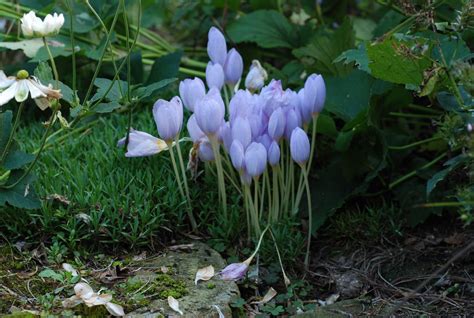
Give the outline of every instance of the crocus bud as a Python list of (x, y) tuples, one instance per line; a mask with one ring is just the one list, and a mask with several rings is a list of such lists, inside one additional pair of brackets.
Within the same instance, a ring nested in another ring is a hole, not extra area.
[(250, 70), (246, 77), (245, 82), (245, 87), (251, 91), (257, 91), (261, 89), (264, 85), (264, 83), (268, 76), (267, 73), (258, 60), (253, 60), (251, 65)]
[(307, 135), (301, 128), (297, 127), (293, 131), (291, 135), (290, 144), (290, 150), (292, 158), (294, 161), (301, 165), (305, 164), (309, 158), (310, 152), (310, 145), (309, 140)]
[(206, 92), (204, 82), (199, 78), (195, 77), (194, 79), (186, 79), (180, 82), (179, 87), (179, 93), (184, 105), (189, 111), (193, 112), (196, 103), (205, 96)]
[(211, 62), (209, 62), (206, 68), (206, 82), (209, 88), (215, 87), (219, 90), (221, 90), (224, 84), (224, 71), (221, 65), (219, 64), (214, 64)]
[(232, 138), (235, 140), (239, 140), (242, 145), (244, 149), (249, 145), (252, 140), (252, 133), (250, 124), (248, 120), (244, 118), (240, 117), (236, 117), (238, 118), (233, 122), (231, 126), (232, 134)]
[(273, 167), (277, 165), (278, 165), (280, 158), (280, 148), (276, 142), (274, 141), (273, 141), (270, 146), (268, 150), (268, 158), (269, 164)]
[(218, 138), (220, 143), (221, 142), (223, 144), (226, 151), (229, 152), (233, 140), (232, 138), (232, 134), (229, 122), (224, 122), (219, 131)]
[(242, 75), (243, 71), (243, 61), (241, 56), (235, 48), (233, 48), (228, 52), (224, 66), (225, 81), (227, 84), (234, 85), (239, 81)]
[(294, 109), (289, 109), (286, 114), (286, 116), (285, 137), (289, 140), (291, 138), (291, 134), (296, 127), (301, 127), (302, 123), (300, 112)]
[(225, 62), (227, 54), (227, 48), (225, 38), (223, 34), (215, 27), (211, 27), (208, 34), (208, 38), (207, 51), (210, 58), (213, 63), (223, 66)]
[(278, 141), (283, 135), (285, 131), (285, 129), (286, 121), (284, 112), (282, 108), (278, 108), (271, 114), (268, 125), (268, 133), (270, 137), (274, 140)]
[(158, 132), (161, 138), (168, 142), (172, 140), (177, 137), (181, 129), (183, 120), (183, 109), (182, 104), (180, 98), (176, 96), (177, 97), (172, 98), (170, 102), (160, 99), (154, 104), (153, 110), (153, 114), (155, 122), (157, 126)]
[(230, 101), (229, 106), (230, 115), (229, 118), (232, 123), (238, 116), (244, 117), (248, 117), (252, 112), (254, 101), (249, 91), (243, 90), (238, 90), (235, 94)]
[(194, 141), (192, 142), (197, 142), (198, 140), (203, 138), (206, 135), (204, 133), (199, 127), (196, 120), (196, 116), (194, 114), (190, 116), (187, 123), (187, 128), (190, 138)]
[(264, 134), (256, 138), (256, 141), (259, 143), (263, 144), (267, 152), (270, 146), (273, 141), (273, 140), (268, 134)]
[(304, 88), (303, 88), (298, 91), (298, 96), (300, 103), (298, 104), (299, 110), (301, 116), (302, 122), (306, 124), (310, 122), (312, 117), (312, 111), (313, 109), (311, 104), (307, 104), (305, 101), (305, 92)]
[(252, 142), (248, 147), (245, 153), (245, 165), (247, 173), (251, 176), (255, 178), (261, 175), (264, 171), (266, 167), (267, 159), (267, 151), (263, 145), (259, 143)]
[(239, 140), (234, 140), (231, 145), (229, 155), (230, 153), (231, 160), (233, 165), (235, 169), (239, 170), (239, 171), (243, 169), (245, 152), (244, 154), (244, 148), (240, 142)]
[[(168, 147), (165, 141), (157, 138), (145, 132), (138, 131), (131, 129), (129, 135), (129, 141), (127, 147), (126, 157), (138, 157), (149, 156), (157, 154), (162, 151), (168, 149)], [(118, 141), (117, 146), (122, 148), (125, 144), (126, 136)]]
[(307, 79), (304, 86), (304, 95), (303, 102), (307, 108), (312, 108), (312, 115), (314, 115), (321, 112), (324, 106), (325, 99), (326, 95), (326, 91), (324, 79), (321, 75), (311, 74)]
[(195, 109), (195, 114), (197, 123), (200, 129), (207, 135), (215, 135), (219, 130), (224, 121), (224, 117), (225, 109), (223, 104), (221, 105), (219, 101), (212, 95), (208, 94), (197, 103)]
[(231, 281), (239, 280), (245, 276), (247, 271), (249, 267), (246, 263), (233, 263), (224, 268), (219, 274), (222, 280)]
[(212, 161), (215, 159), (214, 154), (211, 143), (209, 141), (206, 136), (206, 138), (202, 140), (201, 141), (199, 144), (198, 154), (200, 159), (205, 162)]

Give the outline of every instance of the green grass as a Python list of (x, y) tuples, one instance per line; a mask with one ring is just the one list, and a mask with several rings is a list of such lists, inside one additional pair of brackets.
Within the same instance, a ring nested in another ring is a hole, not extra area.
[[(9, 233), (43, 239), (56, 235), (70, 250), (75, 250), (80, 242), (94, 245), (112, 242), (115, 247), (120, 243), (133, 247), (140, 245), (149, 245), (155, 237), (162, 241), (175, 230), (188, 231), (185, 203), (181, 199), (171, 166), (168, 153), (164, 152), (156, 156), (144, 158), (125, 158), (123, 149), (117, 148), (117, 140), (125, 135), (128, 117), (123, 114), (113, 114), (100, 118), (89, 128), (78, 134), (73, 135), (50, 147), (44, 152), (39, 163), (34, 169), (37, 179), (34, 185), (39, 196), (42, 200), (42, 209), (30, 211), (8, 208), (6, 212), (7, 221), (3, 225)], [(219, 205), (213, 176), (208, 170), (197, 181), (190, 184), (194, 210), (203, 231), (212, 230), (214, 222), (217, 234), (223, 237), (236, 236), (232, 229), (218, 233), (222, 222), (237, 223), (234, 227), (238, 233), (241, 229), (239, 225), (238, 198), (234, 196), (231, 200), (235, 205), (230, 220), (223, 220), (215, 217)], [(40, 123), (32, 121), (28, 126), (22, 127), (17, 137), (25, 150), (31, 152), (37, 148), (44, 129)], [(134, 115), (133, 127), (157, 135), (156, 128), (150, 112), (142, 111)], [(48, 198), (56, 194), (68, 200), (70, 204), (66, 205), (57, 200)], [(183, 145), (183, 153), (187, 155), (191, 144), (187, 143)]]

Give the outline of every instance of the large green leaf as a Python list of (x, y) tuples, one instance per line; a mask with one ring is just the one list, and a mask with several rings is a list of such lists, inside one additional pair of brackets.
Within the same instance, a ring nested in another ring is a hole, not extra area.
[(13, 116), (11, 111), (5, 111), (7, 112), (0, 113), (0, 156), (2, 155), (4, 151), (10, 135), (12, 126), (11, 122)]
[(349, 19), (346, 19), (344, 23), (334, 32), (326, 35), (320, 35), (313, 37), (312, 41), (306, 46), (293, 50), (293, 54), (300, 59), (306, 67), (306, 71), (313, 73), (320, 73), (326, 75), (344, 75), (349, 73), (352, 69), (352, 65), (346, 65), (341, 62), (335, 62), (334, 60), (340, 56), (344, 52), (354, 47), (355, 43), (355, 37), (352, 25)]
[(16, 149), (17, 150), (10, 150), (8, 154), (3, 163), (3, 167), (7, 170), (11, 170), (18, 169), (31, 162), (34, 160), (35, 156), (31, 154), (26, 153), (20, 150)]
[[(32, 183), (35, 178), (32, 174), (30, 174), (26, 177), (14, 187), (10, 189), (0, 188), (0, 206), (5, 206), (7, 203), (15, 207), (25, 209), (36, 209), (41, 207), (41, 203), (36, 194), (33, 187)], [(12, 174), (7, 184), (13, 184), (24, 172), (21, 170), (15, 170)]]
[[(98, 78), (94, 81), (94, 85), (98, 88), (96, 94), (92, 97), (91, 101), (93, 102), (98, 100), (103, 97), (108, 100), (117, 102), (121, 100), (125, 95), (127, 91), (128, 87), (127, 82), (121, 80), (117, 80), (112, 83), (112, 80), (104, 78)], [(107, 92), (107, 91), (111, 85), (112, 85), (111, 89)]]
[(407, 84), (420, 85), (423, 80), (423, 72), (431, 66), (431, 62), (426, 53), (421, 53), (411, 50), (416, 46), (425, 44), (414, 41), (408, 41), (398, 40), (393, 37), (382, 42), (373, 44), (367, 47), (367, 52), (369, 60), (369, 67), (373, 76), (380, 79), (390, 82), (402, 84)]
[(227, 29), (227, 33), (233, 41), (237, 43), (246, 42), (252, 42), (263, 48), (274, 48), (278, 47), (291, 48), (295, 47), (298, 43), (298, 36), (293, 26), (284, 15), (274, 10), (259, 10), (251, 13), (247, 14), (229, 25)]
[(156, 59), (153, 65), (147, 80), (147, 85), (167, 79), (176, 77), (178, 73), (181, 59), (183, 52), (181, 51), (177, 51)]
[(369, 60), (367, 55), (367, 51), (365, 46), (366, 45), (362, 43), (357, 49), (353, 49), (345, 51), (338, 57), (334, 60), (335, 63), (343, 61), (345, 63), (343, 64), (348, 64), (352, 62), (356, 63), (355, 64), (359, 69), (364, 71), (370, 74), (369, 64)]
[(445, 169), (439, 171), (435, 174), (427, 181), (426, 188), (426, 192), (427, 198), (436, 187), (438, 183), (445, 179), (446, 176), (448, 175), (462, 164), (468, 161), (468, 157), (466, 155), (462, 154), (451, 159), (444, 163)]
[(169, 85), (177, 80), (177, 78), (168, 78), (170, 79), (165, 79), (155, 83), (142, 87), (136, 88), (132, 94), (140, 100), (145, 99), (152, 97), (158, 92)]
[[(55, 81), (53, 78), (52, 70), (48, 63), (44, 62), (39, 62), (34, 72), (35, 76), (44, 84), (46, 85), (48, 84), (55, 85)], [(62, 95), (63, 95), (62, 99), (66, 101), (70, 104), (73, 104), (73, 90), (68, 86), (60, 81), (59, 81), (58, 85)]]

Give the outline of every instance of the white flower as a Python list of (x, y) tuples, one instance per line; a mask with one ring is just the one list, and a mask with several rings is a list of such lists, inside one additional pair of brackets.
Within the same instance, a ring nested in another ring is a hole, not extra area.
[(250, 69), (249, 73), (247, 75), (245, 80), (245, 84), (246, 88), (252, 91), (256, 91), (262, 88), (266, 79), (267, 79), (267, 73), (263, 67), (261, 65), (258, 60), (253, 60)]
[(22, 18), (20, 19), (21, 23), (21, 28), (23, 33), (25, 37), (43, 37), (58, 34), (60, 29), (64, 23), (64, 18), (63, 14), (59, 14), (55, 13), (53, 15), (49, 14), (42, 21), (32, 10), (28, 14), (24, 14)]
[(4, 72), (0, 70), (0, 106), (4, 105), (14, 98), (18, 102), (24, 102), (30, 93), (31, 98), (34, 99), (38, 107), (43, 110), (50, 106), (50, 99), (60, 99), (62, 96), (59, 90), (54, 90), (50, 84), (47, 86), (43, 85), (35, 76), (29, 76), (28, 72), (24, 70), (19, 71), (16, 77), (12, 76), (7, 77)]

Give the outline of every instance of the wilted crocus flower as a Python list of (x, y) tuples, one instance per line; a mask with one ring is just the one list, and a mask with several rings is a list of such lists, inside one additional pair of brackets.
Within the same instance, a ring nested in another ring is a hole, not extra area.
[(286, 121), (284, 112), (281, 108), (277, 108), (271, 115), (268, 124), (268, 133), (270, 137), (274, 140), (278, 141), (283, 135), (285, 131), (285, 129)]
[(310, 145), (309, 140), (307, 135), (301, 128), (297, 127), (293, 131), (291, 135), (290, 144), (290, 150), (292, 158), (294, 161), (301, 165), (305, 164), (309, 158), (310, 152)]
[(212, 161), (215, 159), (213, 149), (212, 151), (212, 146), (207, 137), (205, 139), (201, 140), (201, 142), (199, 144), (199, 148), (198, 152), (199, 156), (200, 159), (205, 162)]
[(244, 163), (244, 157), (245, 155), (244, 148), (240, 142), (239, 140), (234, 140), (231, 145), (229, 155), (230, 153), (231, 160), (233, 165), (235, 169), (239, 170), (239, 171), (243, 169)]
[(244, 149), (251, 143), (252, 139), (252, 133), (250, 124), (248, 120), (242, 117), (237, 117), (237, 119), (231, 124), (232, 138), (234, 140), (239, 140), (242, 145)]
[(50, 99), (60, 99), (62, 96), (59, 90), (54, 90), (51, 85), (46, 86), (41, 83), (37, 78), (32, 76), (30, 77), (27, 71), (21, 70), (18, 72), (16, 77), (12, 76), (7, 77), (4, 72), (0, 70), (0, 106), (4, 105), (14, 98), (18, 102), (24, 102), (28, 97), (29, 94), (40, 109), (44, 110), (50, 106)]
[(280, 148), (276, 142), (274, 141), (273, 141), (270, 146), (268, 150), (268, 159), (269, 163), (271, 166), (275, 166), (278, 165), (280, 158)]
[(241, 56), (235, 48), (233, 48), (228, 52), (224, 66), (225, 82), (230, 85), (235, 85), (240, 79), (242, 75), (243, 71), (243, 61)]
[[(164, 150), (168, 150), (168, 146), (165, 141), (157, 138), (145, 132), (135, 130), (131, 129), (129, 135), (129, 141), (127, 147), (126, 157), (138, 157), (149, 156), (157, 154)], [(117, 146), (122, 148), (125, 144), (126, 136), (118, 141)]]
[(224, 84), (224, 71), (221, 65), (215, 63), (209, 62), (206, 68), (206, 82), (209, 88), (216, 87), (220, 91)]
[(213, 63), (218, 64), (224, 66), (227, 55), (227, 48), (225, 38), (223, 34), (215, 27), (211, 27), (208, 34), (208, 38), (207, 51), (210, 58)]
[(263, 110), (267, 116), (271, 116), (272, 113), (278, 108), (286, 106), (289, 102), (288, 95), (282, 88), (281, 81), (273, 79), (267, 86), (263, 87), (260, 96), (260, 101), (263, 105)]
[(59, 14), (55, 13), (53, 15), (49, 14), (42, 20), (36, 16), (35, 12), (31, 11), (29, 13), (22, 15), (24, 16), (20, 19), (22, 31), (25, 37), (42, 37), (54, 35), (58, 34), (60, 29), (64, 23), (64, 18), (63, 14)]
[(215, 135), (219, 130), (224, 121), (225, 107), (223, 103), (210, 91), (209, 93), (196, 104), (195, 111), (196, 120), (199, 127), (206, 135)]
[(261, 143), (252, 142), (246, 150), (245, 155), (245, 165), (247, 173), (251, 176), (255, 178), (261, 175), (264, 171), (266, 167), (267, 161), (267, 151), (265, 147)]
[(326, 95), (326, 91), (324, 79), (321, 75), (311, 74), (307, 79), (304, 86), (304, 93), (303, 102), (305, 108), (310, 108), (313, 116), (317, 113), (319, 113), (323, 110)]
[(245, 276), (249, 267), (249, 265), (244, 262), (240, 263), (233, 263), (224, 268), (219, 274), (222, 279), (228, 281), (233, 281), (241, 279)]
[(193, 112), (196, 103), (205, 96), (206, 92), (204, 82), (199, 78), (195, 77), (194, 79), (186, 79), (180, 82), (179, 87), (179, 93), (184, 105), (189, 111)]
[(246, 77), (245, 82), (245, 87), (251, 91), (257, 91), (261, 89), (264, 85), (264, 83), (268, 76), (267, 73), (258, 60), (253, 60), (251, 65), (250, 70)]
[(178, 136), (182, 126), (183, 118), (183, 109), (182, 104), (180, 98), (176, 96), (177, 97), (172, 98), (170, 102), (160, 99), (154, 104), (153, 110), (153, 114), (154, 118), (157, 128), (159, 134), (162, 139), (169, 143)]

